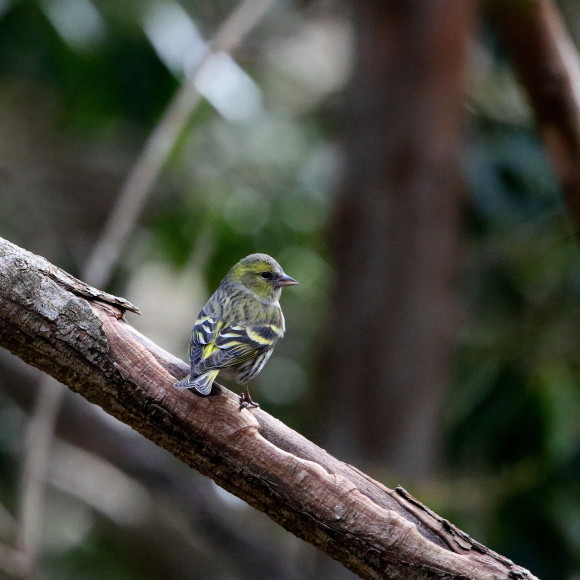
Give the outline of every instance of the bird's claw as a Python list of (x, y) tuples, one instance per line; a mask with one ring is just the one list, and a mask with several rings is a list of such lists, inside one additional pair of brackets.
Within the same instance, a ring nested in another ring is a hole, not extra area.
[(240, 393), (239, 397), (240, 401), (240, 411), (241, 409), (252, 408), (259, 408), (260, 406), (259, 404), (254, 402), (247, 391)]

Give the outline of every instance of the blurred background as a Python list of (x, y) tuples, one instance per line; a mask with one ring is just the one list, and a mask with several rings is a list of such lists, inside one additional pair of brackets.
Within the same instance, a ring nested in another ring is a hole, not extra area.
[[(563, 206), (561, 189), (492, 18), (475, 2), (349, 2), (315, 0), (274, 2), (232, 55), (218, 52), (195, 78), (194, 89), (203, 97), (181, 125), (105, 289), (138, 304), (143, 316), (129, 315), (129, 322), (168, 351), (185, 359), (191, 326), (199, 309), (233, 263), (255, 250), (272, 254), (301, 285), (283, 292), (288, 333), (251, 389), (263, 408), (341, 459), (355, 465), (390, 487), (401, 485), (478, 540), (544, 579), (580, 579), (580, 254)], [(225, 0), (0, 0), (0, 235), (79, 276), (133, 167), (185, 78), (193, 74), (219, 27), (241, 3)], [(352, 578), (352, 574), (78, 396), (65, 391), (53, 438), (48, 438), (47, 472), (31, 487), (23, 469), (39, 444), (30, 425), (43, 419), (39, 373), (4, 351), (0, 352), (0, 577), (100, 579), (211, 578), (235, 579)], [(559, 4), (560, 14), (576, 43), (580, 38), (580, 7), (572, 0)], [(23, 551), (31, 546), (35, 557), (22, 566)]]

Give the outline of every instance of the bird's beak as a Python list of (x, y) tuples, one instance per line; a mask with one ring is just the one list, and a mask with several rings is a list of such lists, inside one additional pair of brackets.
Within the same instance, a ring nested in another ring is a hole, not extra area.
[(300, 284), (299, 283), (299, 282), (291, 277), (285, 274), (282, 274), (277, 280), (275, 284), (275, 287), (281, 287)]

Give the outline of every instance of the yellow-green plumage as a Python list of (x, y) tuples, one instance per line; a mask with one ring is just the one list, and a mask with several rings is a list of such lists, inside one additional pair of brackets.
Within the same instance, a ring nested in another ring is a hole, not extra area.
[[(218, 373), (245, 385), (259, 373), (270, 356), (276, 343), (284, 334), (285, 324), (279, 301), (282, 287), (299, 283), (285, 274), (277, 262), (267, 254), (252, 254), (234, 265), (200, 312), (194, 325), (190, 347), (190, 374), (175, 385), (181, 388), (195, 389), (202, 394), (208, 395)], [(247, 389), (241, 396), (242, 406), (253, 405)]]

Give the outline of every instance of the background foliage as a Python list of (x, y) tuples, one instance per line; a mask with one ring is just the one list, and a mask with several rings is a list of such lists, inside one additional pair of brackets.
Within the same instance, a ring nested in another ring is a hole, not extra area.
[[(445, 447), (437, 474), (421, 480), (403, 480), (386, 465), (375, 475), (390, 487), (400, 483), (479, 540), (546, 579), (580, 579), (580, 436), (579, 345), (580, 256), (565, 219), (558, 185), (494, 33), (482, 15), (479, 37), (473, 43), (467, 87), (469, 122), (463, 156), (467, 190), (463, 214), (461, 298), (462, 320), (445, 407)], [(330, 288), (337, 284), (329, 258), (326, 233), (341, 176), (341, 100), (352, 64), (353, 32), (348, 10), (337, 2), (278, 3), (230, 62), (201, 88), (207, 99), (196, 111), (160, 179), (109, 290), (127, 297), (144, 312), (130, 322), (172, 353), (185, 357), (190, 328), (198, 309), (232, 263), (252, 251), (270, 252), (301, 285), (283, 296), (288, 332), (254, 388), (265, 409), (307, 436), (321, 437), (313, 410), (317, 399), (317, 352)], [(0, 8), (0, 235), (77, 274), (142, 144), (203, 45), (235, 3), (219, 1), (2, 0)], [(108, 426), (125, 460), (116, 462), (85, 432), (85, 445), (69, 443), (65, 414), (51, 461), (40, 569), (45, 578), (283, 578), (336, 577), (317, 553), (163, 453), (117, 425)], [(0, 380), (0, 507), (0, 542), (10, 544), (13, 532), (10, 515), (17, 513), (19, 467), (25, 448), (30, 400), (16, 392), (23, 381), (33, 381), (17, 361), (2, 352)], [(572, 6), (565, 10), (571, 32), (579, 32)], [(86, 404), (69, 395), (68, 410)]]

